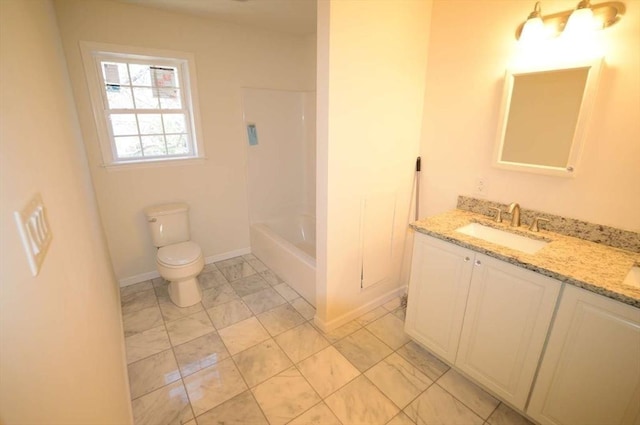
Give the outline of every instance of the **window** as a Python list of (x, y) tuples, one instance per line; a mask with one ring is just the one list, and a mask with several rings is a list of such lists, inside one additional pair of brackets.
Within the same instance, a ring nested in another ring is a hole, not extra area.
[(202, 157), (202, 149), (199, 141), (193, 100), (195, 90), (194, 79), (188, 72), (193, 66), (193, 60), (188, 54), (172, 52), (160, 55), (158, 51), (144, 50), (142, 55), (140, 49), (124, 48), (86, 43), (82, 43), (83, 55), (88, 82), (105, 165), (110, 165), (195, 158)]

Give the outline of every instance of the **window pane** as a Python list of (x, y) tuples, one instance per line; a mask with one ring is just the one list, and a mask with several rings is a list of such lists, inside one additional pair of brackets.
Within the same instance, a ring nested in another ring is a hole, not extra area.
[(132, 85), (137, 86), (151, 86), (151, 78), (150, 69), (149, 65), (130, 64), (129, 67), (130, 72), (132, 81)]
[(161, 109), (182, 109), (182, 104), (180, 96), (180, 89), (165, 89), (156, 89), (160, 101)]
[(136, 123), (136, 119), (134, 114), (111, 114), (110, 119), (114, 136), (131, 135), (138, 135), (138, 129)]
[(138, 114), (138, 121), (140, 130), (140, 134), (163, 134), (163, 129), (161, 119), (159, 114)]
[(135, 107), (139, 109), (159, 109), (158, 98), (154, 94), (153, 90), (150, 88), (134, 88)]
[(185, 133), (186, 131), (185, 118), (184, 114), (163, 114), (165, 133)]
[(107, 84), (118, 85), (129, 85), (129, 78), (127, 70), (127, 66), (125, 63), (107, 62), (101, 62), (101, 66), (103, 75), (104, 82)]
[(165, 144), (164, 140), (164, 136), (161, 135), (157, 136), (141, 136), (144, 153), (144, 156), (165, 156), (167, 153)]
[(142, 156), (142, 151), (140, 143), (140, 140), (138, 136), (129, 137), (114, 137), (115, 141), (117, 154), (118, 158), (133, 158)]
[(188, 138), (188, 134), (182, 134), (180, 135), (166, 135), (168, 154), (171, 155), (189, 154)]
[(92, 55), (96, 60), (91, 70), (95, 72), (97, 64), (99, 77), (91, 79), (91, 85), (95, 81), (99, 83), (97, 87), (91, 86), (92, 92), (101, 88), (103, 92), (101, 99), (106, 105), (94, 105), (105, 113), (106, 127), (101, 125), (99, 130), (109, 134), (101, 134), (100, 141), (110, 142), (109, 146), (102, 147), (113, 152), (112, 163), (142, 162), (173, 158), (178, 159), (195, 157), (197, 153), (192, 134), (193, 114), (189, 100), (188, 84), (183, 87), (182, 77), (188, 81), (188, 74), (182, 74), (187, 68), (184, 59), (138, 55), (122, 53), (93, 51)]
[(133, 102), (132, 98), (131, 89), (127, 87), (116, 85), (106, 85), (106, 91), (109, 109), (133, 109)]

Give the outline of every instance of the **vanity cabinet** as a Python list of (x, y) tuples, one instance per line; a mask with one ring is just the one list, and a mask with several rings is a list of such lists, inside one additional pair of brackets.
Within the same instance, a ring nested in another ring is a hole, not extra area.
[(506, 401), (523, 411), (544, 344), (561, 285), (558, 281), (475, 252), (416, 232), (411, 273), (405, 331), (435, 354), (449, 362)]
[(616, 301), (579, 288), (567, 285), (564, 291), (527, 411), (529, 415), (541, 424), (567, 425), (574, 424), (592, 425), (640, 424), (640, 309)]
[(481, 254), (476, 254), (462, 332), (455, 364), (461, 370), (504, 400), (523, 410), (525, 406), (544, 345), (557, 300), (561, 285), (558, 281)]
[(415, 237), (407, 311), (405, 321), (405, 332), (440, 357), (450, 363), (454, 363), (458, 348), (472, 272), (474, 252), (446, 242), (417, 233)]

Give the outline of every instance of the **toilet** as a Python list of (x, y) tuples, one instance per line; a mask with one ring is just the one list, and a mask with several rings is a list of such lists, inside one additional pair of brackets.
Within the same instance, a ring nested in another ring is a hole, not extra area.
[(150, 229), (154, 245), (158, 248), (156, 258), (156, 263), (159, 274), (166, 280), (170, 282), (168, 288), (169, 297), (173, 303), (180, 307), (186, 307), (196, 304), (201, 301), (202, 296), (196, 276), (201, 272), (204, 266), (204, 260), (200, 245), (190, 240), (189, 217), (189, 206), (184, 203), (170, 203), (149, 207), (144, 210)]

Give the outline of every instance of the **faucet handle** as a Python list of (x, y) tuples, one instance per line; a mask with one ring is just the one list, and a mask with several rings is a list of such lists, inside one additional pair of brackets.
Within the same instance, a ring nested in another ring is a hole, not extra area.
[(531, 224), (529, 228), (529, 230), (535, 232), (539, 232), (539, 226), (540, 222), (551, 222), (549, 221), (551, 220), (540, 217), (535, 217)]
[(494, 220), (495, 222), (500, 223), (502, 222), (502, 212), (503, 212), (500, 208), (496, 207), (489, 207), (490, 210), (495, 210), (496, 212), (496, 214)]

